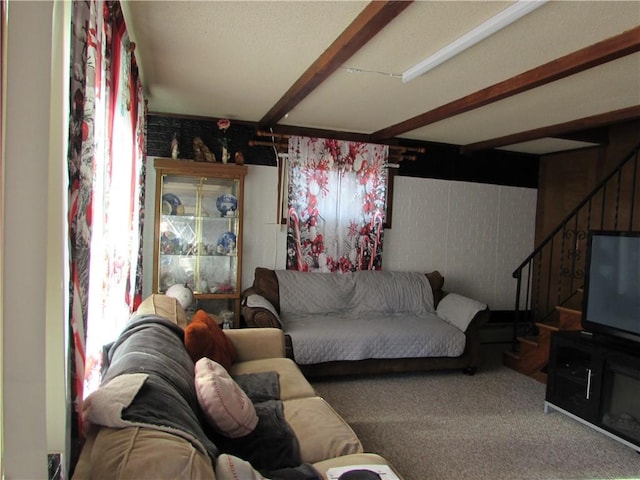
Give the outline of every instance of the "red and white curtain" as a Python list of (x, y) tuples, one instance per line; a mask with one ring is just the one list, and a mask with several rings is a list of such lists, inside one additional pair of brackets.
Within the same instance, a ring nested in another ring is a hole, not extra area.
[(144, 213), (144, 139), (145, 119), (144, 102), (134, 54), (134, 46), (129, 40), (119, 3), (110, 1), (73, 2), (68, 171), (69, 181), (69, 255), (71, 279), (70, 290), (70, 376), (75, 420), (72, 424), (72, 439), (78, 441), (82, 437), (81, 422), (82, 400), (99, 379), (102, 346), (113, 340), (141, 300), (141, 231)]
[(383, 145), (294, 136), (289, 139), (288, 164), (288, 198), (287, 269), (307, 271), (343, 272), (361, 270), (378, 270), (382, 268), (383, 228), (387, 189), (387, 172), (385, 165), (388, 155), (388, 147)]

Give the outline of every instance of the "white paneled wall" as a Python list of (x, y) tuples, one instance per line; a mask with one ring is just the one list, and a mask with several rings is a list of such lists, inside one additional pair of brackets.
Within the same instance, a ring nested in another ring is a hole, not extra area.
[[(387, 270), (424, 271), (439, 270), (445, 277), (445, 289), (473, 297), (486, 303), (494, 310), (509, 310), (514, 308), (515, 283), (511, 273), (533, 249), (537, 193), (536, 189), (407, 177), (395, 177), (392, 228), (384, 233), (383, 268)], [(243, 289), (251, 285), (255, 267), (284, 268), (286, 256), (286, 228), (277, 224), (277, 169), (273, 167), (250, 165), (245, 185), (245, 214), (243, 246)], [(150, 289), (151, 272), (145, 267), (145, 285)], [(145, 257), (152, 254), (152, 242), (145, 242)], [(147, 225), (153, 225), (148, 214)]]
[(494, 310), (514, 309), (515, 283), (511, 273), (533, 249), (537, 191), (533, 189), (431, 179), (398, 177), (395, 179), (392, 229), (385, 232), (383, 267), (390, 270), (439, 271), (445, 276), (445, 289), (467, 295), (487, 303)]

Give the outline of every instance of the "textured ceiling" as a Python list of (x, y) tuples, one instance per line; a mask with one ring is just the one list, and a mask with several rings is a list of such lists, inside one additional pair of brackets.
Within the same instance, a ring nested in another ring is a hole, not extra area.
[[(511, 25), (413, 81), (404, 84), (400, 77), (402, 72), (508, 7), (514, 2), (471, 1), (415, 1), (404, 10), (281, 118), (277, 125), (314, 128), (371, 134), (515, 77), (527, 71), (640, 26), (640, 1), (550, 1)], [(358, 1), (196, 1), (132, 1), (123, 3), (125, 18), (136, 53), (151, 111), (212, 117), (224, 117), (259, 122), (370, 3)], [(640, 54), (637, 49), (616, 59), (471, 110), (398, 134), (400, 138), (453, 144), (462, 146), (640, 106)], [(580, 144), (533, 138), (513, 146), (501, 145), (503, 149), (541, 153), (576, 147)]]

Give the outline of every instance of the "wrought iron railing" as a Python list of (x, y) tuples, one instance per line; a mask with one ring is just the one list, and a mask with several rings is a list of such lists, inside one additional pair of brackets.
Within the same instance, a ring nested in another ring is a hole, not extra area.
[(518, 345), (517, 336), (536, 334), (536, 323), (548, 321), (555, 311), (556, 306), (567, 305), (580, 291), (585, 273), (585, 257), (587, 234), (590, 229), (609, 230), (629, 230), (640, 229), (640, 167), (640, 145), (638, 145), (584, 198), (513, 272), (513, 277), (517, 280), (516, 287), (515, 316), (513, 330), (513, 348), (517, 351)]

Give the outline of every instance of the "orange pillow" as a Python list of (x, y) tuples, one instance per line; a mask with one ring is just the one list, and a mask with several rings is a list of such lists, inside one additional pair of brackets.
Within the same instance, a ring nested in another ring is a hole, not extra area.
[(201, 358), (206, 357), (222, 365), (225, 369), (229, 370), (236, 358), (236, 351), (232, 344), (228, 339), (223, 331), (209, 314), (202, 310), (198, 310), (185, 330), (185, 346), (190, 356), (194, 363)]

